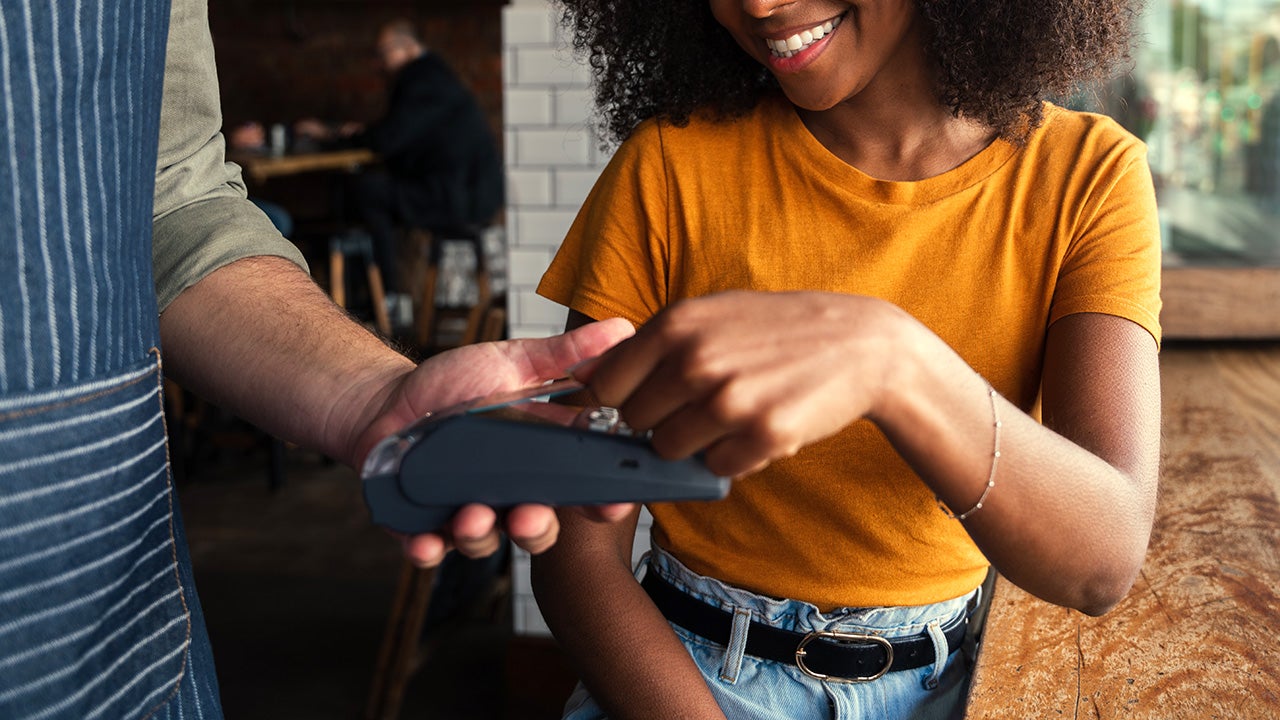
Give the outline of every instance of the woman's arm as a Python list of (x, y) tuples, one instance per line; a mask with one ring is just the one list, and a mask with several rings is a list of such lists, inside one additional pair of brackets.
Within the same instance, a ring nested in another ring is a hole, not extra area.
[[(1102, 614), (1121, 600), (1133, 584), (1145, 556), (1153, 520), (1158, 480), (1160, 400), (1156, 343), (1149, 333), (1133, 322), (1112, 316), (1085, 313), (1067, 316), (1049, 328), (1042, 382), (1042, 425), (999, 397), (997, 411), (1002, 424), (995, 484), (980, 509), (965, 520), (966, 530), (1001, 574), (1033, 595), (1092, 614)], [(984, 489), (992, 459), (993, 428), (983, 383), (953, 354), (939, 349), (921, 356), (887, 396), (884, 410), (874, 418), (899, 452), (956, 514), (972, 508)]]
[(532, 559), (532, 586), (544, 617), (597, 703), (612, 720), (705, 719), (724, 717), (683, 644), (637, 582), (630, 569), (632, 543), (639, 509), (624, 522), (603, 523), (592, 521), (573, 509), (560, 510), (561, 537), (554, 547)]
[[(720, 474), (741, 474), (793, 453), (865, 416), (875, 422), (918, 475), (958, 514), (969, 510), (981, 495), (992, 467), (994, 432), (992, 408), (985, 381), (933, 333), (894, 305), (866, 297), (821, 293), (738, 293), (702, 297), (671, 306), (589, 370), (589, 384), (602, 403), (619, 406), (632, 427), (654, 430), (654, 447), (666, 457), (683, 457), (705, 448), (708, 466)], [(1139, 571), (1151, 530), (1158, 474), (1159, 396), (1156, 343), (1146, 331), (1128, 320), (1096, 314), (1069, 315), (1049, 328), (1043, 379), (1043, 425), (1000, 398), (996, 410), (1002, 423), (995, 484), (982, 507), (965, 521), (968, 532), (997, 569), (1012, 581), (1046, 600), (1098, 615), (1122, 599)]]
[[(598, 523), (572, 509), (560, 510), (561, 536), (554, 548), (532, 559), (532, 584), (541, 610), (560, 645), (564, 648), (594, 699), (613, 720), (665, 718), (724, 718), (685, 648), (635, 579), (631, 570), (633, 540), (639, 511), (637, 507), (624, 522)], [(585, 315), (571, 311), (567, 330), (591, 322)]]

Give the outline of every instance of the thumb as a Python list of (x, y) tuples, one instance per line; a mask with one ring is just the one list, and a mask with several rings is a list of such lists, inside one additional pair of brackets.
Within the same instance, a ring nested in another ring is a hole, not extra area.
[(561, 375), (566, 372), (576, 377), (586, 367), (592, 364), (603, 353), (634, 334), (635, 330), (629, 321), (621, 318), (613, 318), (607, 320), (590, 323), (567, 332), (559, 338), (565, 345), (565, 351), (559, 359), (563, 361), (558, 369)]

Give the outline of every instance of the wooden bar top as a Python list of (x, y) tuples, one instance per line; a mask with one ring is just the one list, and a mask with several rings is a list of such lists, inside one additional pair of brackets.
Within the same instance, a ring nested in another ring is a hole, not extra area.
[(377, 158), (371, 150), (360, 148), (308, 153), (279, 155), (242, 153), (229, 155), (229, 159), (241, 165), (246, 175), (254, 182), (259, 184), (271, 178), (310, 172), (329, 170), (353, 170), (362, 166), (376, 162)]
[(1280, 343), (1166, 346), (1161, 355), (1163, 398), (1163, 470), (1155, 526), (1146, 562), (1132, 593), (1106, 616), (1095, 618), (1037, 600), (1001, 578), (997, 583), (970, 696), (969, 718), (1183, 718), (1280, 719), (1280, 474)]

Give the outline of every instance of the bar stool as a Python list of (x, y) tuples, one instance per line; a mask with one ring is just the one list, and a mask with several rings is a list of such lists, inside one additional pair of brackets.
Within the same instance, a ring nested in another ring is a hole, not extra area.
[(362, 230), (355, 229), (329, 237), (330, 291), (333, 301), (340, 307), (346, 308), (346, 286), (345, 267), (347, 258), (361, 257), (366, 269), (366, 276), (376, 329), (385, 337), (390, 337), (392, 331), (387, 308), (382, 274), (374, 258), (372, 237)]
[[(374, 675), (363, 718), (367, 720), (392, 720), (398, 718), (407, 685), (423, 660), (422, 642), (434, 596), (440, 585), (451, 586), (450, 570), (458, 570), (460, 557), (455, 556), (438, 568), (421, 569), (406, 560), (402, 562), (402, 567), (376, 662)], [(496, 306), (485, 313), (476, 342), (500, 340), (505, 328), (505, 310)], [(485, 563), (481, 560), (471, 563)]]
[(476, 342), (485, 329), (481, 326), (490, 312), (493, 299), (493, 290), (488, 261), (483, 240), (488, 229), (480, 225), (457, 225), (416, 230), (412, 232), (426, 234), (425, 242), (427, 263), (425, 271), (422, 295), (416, 320), (416, 343), (426, 353), (435, 348), (439, 309), (435, 300), (444, 245), (451, 242), (461, 242), (471, 246), (476, 258), (474, 277), (478, 292), (478, 296), (474, 304), (467, 308), (466, 325), (458, 344), (464, 345)]

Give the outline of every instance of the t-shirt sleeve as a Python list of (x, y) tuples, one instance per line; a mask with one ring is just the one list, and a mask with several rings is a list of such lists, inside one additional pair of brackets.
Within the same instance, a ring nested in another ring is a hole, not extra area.
[(537, 293), (597, 320), (620, 316), (639, 326), (667, 304), (669, 267), (667, 196), (660, 129), (654, 122), (642, 125), (615, 153), (583, 205), (558, 252), (537, 288)]
[(1091, 312), (1118, 316), (1135, 322), (1148, 331), (1158, 344), (1161, 340), (1160, 315), (1161, 242), (1153, 181), (1144, 151), (1136, 141), (1110, 182), (1101, 182), (1090, 200), (1080, 231), (1069, 248), (1058, 277), (1049, 318), (1050, 323), (1071, 314)]
[(287, 258), (305, 269), (307, 265), (298, 249), (280, 234), (265, 215), (248, 200), (238, 166), (226, 162), (213, 46), (207, 22), (206, 0), (175, 0), (172, 6), (166, 62), (156, 176), (153, 227), (153, 264), (158, 305), (162, 312), (181, 292), (217, 269), (244, 257), (270, 255)]

